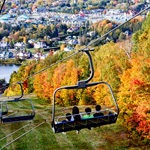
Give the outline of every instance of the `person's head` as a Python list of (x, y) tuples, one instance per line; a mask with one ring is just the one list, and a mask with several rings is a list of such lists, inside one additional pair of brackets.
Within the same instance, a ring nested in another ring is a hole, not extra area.
[(74, 106), (72, 110), (72, 114), (79, 114), (79, 110), (77, 106)]
[(91, 112), (91, 108), (87, 107), (86, 109), (85, 107), (85, 111), (89, 116)]
[(67, 113), (66, 116), (67, 121), (71, 121), (71, 114), (69, 113)]
[(96, 105), (95, 107), (96, 111), (100, 111), (101, 110), (101, 106), (100, 105)]

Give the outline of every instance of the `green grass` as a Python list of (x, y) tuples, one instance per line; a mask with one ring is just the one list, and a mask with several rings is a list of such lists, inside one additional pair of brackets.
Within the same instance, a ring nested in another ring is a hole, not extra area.
[[(129, 144), (130, 142), (123, 127), (121, 127), (118, 123), (104, 126), (96, 128), (92, 128), (91, 130), (85, 129), (81, 130), (79, 134), (76, 134), (76, 131), (71, 131), (66, 134), (59, 133), (55, 134), (53, 132), (51, 127), (52, 115), (52, 107), (47, 103), (43, 101), (36, 98), (32, 98), (36, 113), (36, 115), (34, 121), (32, 121), (31, 125), (24, 128), (18, 132), (2, 141), (0, 141), (0, 148), (7, 144), (33, 127), (47, 119), (47, 122), (40, 126), (21, 138), (16, 141), (7, 147), (7, 150), (122, 150), (133, 149), (133, 147), (131, 148)], [(30, 121), (26, 122), (20, 122), (14, 123), (0, 124), (0, 139), (16, 130), (25, 125)], [(71, 107), (56, 107), (56, 114), (59, 115), (64, 114), (67, 112), (71, 112)], [(86, 106), (82, 106), (81, 108), (83, 111)]]

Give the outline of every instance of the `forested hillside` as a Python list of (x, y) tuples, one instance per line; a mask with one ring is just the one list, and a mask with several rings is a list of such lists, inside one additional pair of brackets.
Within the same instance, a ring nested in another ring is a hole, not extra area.
[[(150, 137), (150, 25), (150, 14), (142, 25), (142, 29), (137, 32), (133, 34), (132, 39), (127, 39), (121, 42), (116, 43), (110, 42), (102, 46), (96, 47), (94, 52), (91, 52), (93, 60), (94, 66), (95, 74), (91, 82), (104, 81), (108, 82), (111, 86), (117, 100), (119, 107), (120, 111), (119, 118), (119, 122), (123, 125), (128, 129), (129, 138), (132, 138), (133, 144), (138, 145), (149, 147)], [(27, 95), (27, 93), (35, 92), (38, 98), (46, 101), (52, 104), (52, 99), (53, 93), (55, 89), (62, 86), (73, 85), (77, 84), (77, 81), (80, 80), (87, 79), (90, 74), (89, 65), (87, 56), (83, 53), (79, 53), (68, 60), (66, 60), (29, 79), (24, 82), (24, 91)], [(77, 91), (75, 90), (68, 91), (58, 92), (57, 97), (57, 105), (61, 106), (80, 105), (96, 104), (107, 105), (108, 103), (109, 96), (107, 96), (107, 87), (98, 86), (91, 89), (86, 89)], [(28, 76), (70, 55), (71, 53), (60, 52), (48, 56), (44, 61), (38, 62), (31, 62), (27, 65), (21, 66), (18, 72), (13, 73), (10, 80), (10, 84), (11, 84), (23, 79)], [(5, 96), (19, 94), (19, 86), (12, 86), (5, 92)]]

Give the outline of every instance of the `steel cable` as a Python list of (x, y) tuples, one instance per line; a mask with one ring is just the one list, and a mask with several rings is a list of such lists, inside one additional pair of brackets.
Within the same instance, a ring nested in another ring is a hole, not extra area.
[(11, 144), (16, 141), (30, 132), (36, 128), (42, 125), (47, 121), (45, 119), (45, 121), (32, 128), (20, 136), (13, 140), (9, 143), (4, 146), (0, 149), (1, 150), (5, 148)]

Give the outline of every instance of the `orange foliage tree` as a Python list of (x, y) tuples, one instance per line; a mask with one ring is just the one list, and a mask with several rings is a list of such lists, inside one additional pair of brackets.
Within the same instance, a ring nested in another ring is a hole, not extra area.
[[(134, 133), (138, 133), (142, 136), (139, 136), (139, 140), (141, 140), (141, 137), (150, 137), (145, 132), (149, 131), (149, 120), (150, 119), (145, 116), (149, 116), (150, 106), (149, 109), (144, 110), (144, 106), (146, 103), (149, 107), (150, 95), (150, 63), (150, 59), (145, 59), (145, 58), (141, 56), (141, 57), (133, 59), (132, 60), (132, 68), (125, 71), (121, 78), (121, 86), (119, 90), (118, 97), (119, 98), (118, 102), (120, 109), (120, 118), (121, 118), (120, 122), (129, 129), (132, 139), (137, 140), (138, 135)], [(142, 127), (141, 125), (146, 122), (148, 123), (147, 125)], [(141, 133), (142, 128), (146, 128), (144, 129)]]

